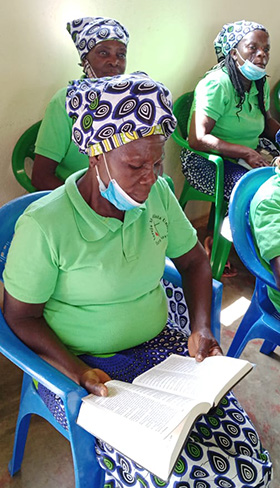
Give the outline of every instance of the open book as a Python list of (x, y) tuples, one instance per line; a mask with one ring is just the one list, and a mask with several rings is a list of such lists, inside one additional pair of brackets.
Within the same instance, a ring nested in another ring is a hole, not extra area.
[(190, 430), (198, 416), (207, 412), (213, 407), (218, 405), (223, 396), (254, 367), (249, 361), (222, 356), (207, 357), (202, 363), (197, 363), (194, 358), (185, 357), (173, 354), (158, 365), (137, 377), (132, 384), (114, 380), (105, 383), (109, 392), (107, 397), (98, 397), (90, 394), (83, 399), (77, 421), (78, 424), (163, 480), (167, 480), (174, 466)]

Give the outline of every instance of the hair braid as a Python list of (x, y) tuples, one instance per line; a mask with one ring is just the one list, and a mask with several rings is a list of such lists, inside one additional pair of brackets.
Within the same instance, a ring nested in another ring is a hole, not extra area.
[[(239, 75), (239, 71), (234, 60), (229, 53), (224, 60), (224, 64), (227, 69), (229, 77), (239, 97), (239, 101), (236, 106), (239, 110), (237, 114), (242, 110), (242, 106), (245, 100), (245, 92), (243, 84), (241, 79)], [(259, 107), (265, 119), (266, 119), (266, 113), (264, 101), (264, 86), (266, 77), (264, 77), (256, 81), (256, 85), (258, 92), (257, 94)]]

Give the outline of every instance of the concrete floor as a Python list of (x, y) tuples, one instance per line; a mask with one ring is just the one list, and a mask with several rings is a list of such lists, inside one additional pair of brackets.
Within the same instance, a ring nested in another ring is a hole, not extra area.
[[(74, 488), (74, 480), (70, 449), (67, 441), (43, 420), (37, 417), (32, 419), (21, 471), (12, 479), (8, 473), (7, 466), (12, 452), (14, 428), (16, 421), (19, 398), (21, 378), (21, 372), (4, 358), (0, 356), (0, 488)], [(274, 463), (274, 481), (270, 488), (280, 488), (280, 461), (279, 450), (280, 428), (280, 347), (269, 357), (259, 353), (261, 341), (257, 340), (251, 342), (243, 352), (242, 357), (254, 362), (257, 366), (235, 389), (235, 393), (255, 424), (264, 445), (270, 452)], [(224, 279), (223, 310), (241, 296), (251, 299), (253, 287), (253, 278), (248, 274), (232, 251), (231, 259), (238, 268), (238, 277)], [(221, 336), (221, 344), (225, 354), (240, 320), (240, 318), (227, 327), (222, 325)]]

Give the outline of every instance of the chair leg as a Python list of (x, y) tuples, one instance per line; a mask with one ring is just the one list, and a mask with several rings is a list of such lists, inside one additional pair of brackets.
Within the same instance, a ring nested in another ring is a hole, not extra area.
[(74, 467), (75, 481), (75, 488), (103, 488), (104, 484), (105, 472), (98, 463), (95, 450), (95, 437), (90, 434), (76, 424), (72, 425), (70, 439)]
[(260, 352), (264, 354), (268, 355), (272, 352), (274, 351), (274, 350), (277, 346), (277, 344), (274, 344), (267, 340), (266, 339), (263, 343), (261, 349), (260, 347)]
[(13, 476), (20, 470), (23, 458), (25, 447), (28, 432), (31, 416), (31, 414), (27, 414), (21, 418), (19, 416), (17, 424), (14, 441), (13, 456), (9, 463), (8, 467), (9, 473)]
[(211, 262), (212, 272), (213, 278), (219, 281), (220, 280), (226, 264), (230, 251), (232, 244), (233, 243), (221, 235), (219, 235), (218, 238), (218, 242), (215, 254), (213, 257), (211, 253)]
[(250, 332), (254, 325), (257, 321), (261, 314), (255, 296), (256, 291), (255, 290), (252, 298), (251, 303), (240, 324), (235, 334), (226, 356), (234, 357), (238, 358), (241, 354), (249, 340)]

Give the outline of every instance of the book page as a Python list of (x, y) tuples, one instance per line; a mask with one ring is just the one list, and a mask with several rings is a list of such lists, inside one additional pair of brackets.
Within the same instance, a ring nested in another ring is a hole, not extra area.
[[(84, 398), (83, 401), (91, 404), (96, 408), (102, 409), (105, 419), (109, 413), (114, 415), (114, 422), (122, 422), (135, 423), (141, 428), (151, 430), (164, 437), (170, 434), (175, 428), (197, 404), (197, 400), (183, 398), (183, 397), (156, 390), (149, 389), (123, 382), (114, 380), (106, 383), (108, 390), (108, 397), (98, 397), (94, 395), (90, 395)], [(203, 411), (208, 411), (211, 405), (207, 404)], [(92, 416), (96, 419), (94, 412)]]
[(240, 379), (252, 369), (253, 365), (247, 361), (225, 356), (217, 356), (209, 357), (200, 363), (196, 362), (194, 358), (180, 356), (174, 354), (158, 365), (139, 376), (134, 380), (134, 384), (145, 386), (149, 388), (176, 394), (189, 398), (193, 398), (199, 401), (208, 401), (213, 405), (219, 401), (229, 389), (233, 387)]
[(167, 479), (186, 438), (195, 420), (199, 415), (208, 411), (211, 406), (207, 403), (198, 403), (194, 400), (189, 400), (181, 397), (147, 389), (114, 380), (106, 383), (109, 390), (109, 397), (100, 397), (89, 395), (83, 399), (77, 421), (79, 425), (92, 434), (101, 439), (151, 472), (162, 479)]

